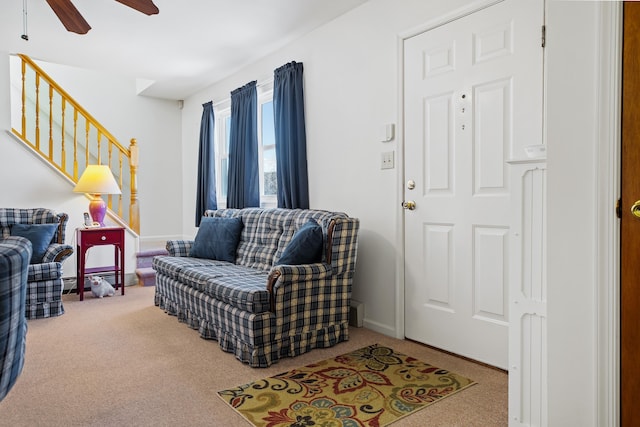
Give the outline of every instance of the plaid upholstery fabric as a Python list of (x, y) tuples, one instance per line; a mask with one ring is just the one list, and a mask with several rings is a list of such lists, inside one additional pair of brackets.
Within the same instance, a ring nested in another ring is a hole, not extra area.
[(192, 267), (214, 267), (220, 265), (227, 264), (223, 261), (219, 261), (200, 258), (193, 258), (185, 256), (154, 256), (152, 264), (152, 268), (159, 274), (164, 274), (177, 280), (179, 279), (179, 275), (184, 269)]
[(266, 287), (267, 272), (225, 262), (197, 258), (162, 256), (154, 257), (153, 266), (158, 275), (163, 275), (226, 302), (232, 303), (239, 308), (257, 313), (269, 310), (270, 302), (269, 294)]
[(23, 369), (27, 328), (25, 313), (27, 270), (31, 256), (31, 243), (26, 239), (19, 237), (10, 237), (6, 239), (0, 239), (0, 401), (4, 398), (13, 386)]
[(51, 243), (45, 252), (43, 258), (43, 263), (54, 262), (62, 262), (67, 258), (73, 253), (73, 249), (70, 245), (55, 243)]
[(357, 250), (357, 235), (359, 227), (359, 220), (352, 221), (343, 218), (335, 221), (332, 235), (331, 246), (331, 264), (335, 274), (340, 274), (355, 271), (355, 267)]
[(255, 273), (236, 275), (229, 275), (207, 280), (203, 292), (212, 297), (218, 300), (245, 311), (258, 314), (270, 310), (270, 295), (266, 288), (267, 275), (266, 271), (261, 273)]
[(327, 229), (330, 219), (337, 217), (347, 217), (346, 214), (318, 210), (245, 208), (247, 209), (225, 209), (205, 211), (206, 216), (226, 218), (240, 216), (244, 225), (237, 251), (236, 263), (242, 265), (267, 271), (280, 257), (286, 246), (291, 240), (295, 232), (303, 225), (311, 219), (315, 219), (323, 228), (325, 243), (327, 236)]
[[(328, 230), (331, 220), (337, 218), (347, 218), (347, 214), (315, 210), (297, 210), (295, 215), (289, 218), (285, 227), (285, 231), (282, 235), (278, 243), (278, 248), (274, 257), (274, 262), (278, 260), (286, 247), (292, 239), (295, 232), (312, 218), (322, 227), (323, 232), (324, 246), (326, 246), (328, 241)], [(327, 263), (326, 255), (326, 251), (324, 251), (322, 261)]]
[(62, 315), (64, 311), (61, 298), (63, 289), (62, 270), (62, 262), (74, 252), (72, 246), (65, 244), (65, 233), (68, 215), (64, 213), (57, 213), (52, 210), (44, 208), (23, 209), (19, 208), (0, 208), (0, 231), (4, 237), (10, 236), (11, 224), (37, 224), (54, 223), (58, 224), (50, 245), (45, 252), (42, 263), (29, 265), (28, 274), (26, 315), (28, 319), (42, 318)]
[[(207, 211), (205, 215), (219, 217), (242, 217), (244, 225), (235, 265), (228, 263), (184, 257), (154, 257), (154, 266), (157, 272), (155, 304), (199, 332), (203, 338), (216, 339), (223, 350), (234, 353), (237, 359), (254, 367), (268, 367), (283, 357), (300, 355), (314, 348), (329, 347), (348, 339), (348, 322), (352, 281), (355, 270), (359, 221), (344, 214), (315, 210), (298, 210), (249, 208), (240, 210), (230, 209)], [(315, 218), (322, 227), (326, 246), (322, 263), (296, 266), (279, 265), (273, 266), (297, 229), (311, 218)], [(181, 248), (187, 245), (175, 241), (166, 247), (170, 252), (184, 254)]]
[[(259, 208), (248, 208), (244, 209), (224, 209), (204, 212), (206, 216), (226, 218), (231, 217), (241, 217), (243, 224), (240, 241), (237, 248), (236, 263), (241, 265), (266, 271), (270, 268), (276, 248), (277, 241), (282, 232), (282, 224), (277, 215), (263, 215), (264, 210)], [(283, 212), (278, 215), (285, 216), (287, 212)]]
[(223, 266), (217, 266), (213, 269), (209, 266), (197, 266), (195, 267), (188, 267), (179, 271), (175, 278), (177, 280), (182, 283), (199, 291), (203, 291), (209, 279), (217, 277), (222, 274)]
[(0, 228), (2, 228), (2, 236), (7, 238), (10, 234), (10, 226), (14, 224), (46, 224), (55, 223), (60, 224), (52, 239), (52, 243), (56, 243), (63, 244), (65, 240), (65, 230), (68, 219), (68, 215), (64, 213), (57, 213), (52, 210), (44, 208), (33, 208), (29, 209), (15, 208), (0, 208)]
[(187, 267), (178, 272), (175, 278), (179, 281), (200, 291), (206, 291), (208, 282), (217, 278), (224, 277), (228, 277), (238, 275), (244, 276), (251, 275), (261, 275), (264, 281), (266, 281), (266, 273), (261, 271), (230, 263), (219, 264), (215, 264), (215, 268), (211, 268), (211, 265), (207, 265)]
[(60, 278), (53, 280), (45, 280), (29, 283), (27, 292), (26, 315), (28, 319), (35, 319), (53, 317), (64, 314), (64, 309), (61, 298), (63, 290), (63, 280)]
[(188, 257), (192, 246), (194, 241), (184, 240), (169, 240), (166, 244), (166, 249), (170, 256), (179, 257)]
[(63, 270), (61, 262), (50, 262), (39, 264), (30, 264), (28, 270), (28, 282), (26, 309), (26, 314), (27, 318), (32, 319), (44, 318), (58, 316), (65, 313), (61, 298), (64, 285), (62, 278)]
[(35, 282), (39, 281), (52, 280), (62, 278), (63, 269), (62, 268), (62, 263), (58, 262), (47, 262), (49, 263), (34, 264), (30, 264), (28, 270), (28, 282)]

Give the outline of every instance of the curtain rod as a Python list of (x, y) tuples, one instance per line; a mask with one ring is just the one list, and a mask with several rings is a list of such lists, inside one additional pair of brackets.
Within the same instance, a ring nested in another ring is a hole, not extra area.
[[(256, 88), (261, 88), (273, 84), (273, 77), (270, 78), (262, 81), (258, 83), (256, 83)], [(230, 95), (228, 98), (215, 102), (212, 99), (211, 102), (212, 102), (214, 107), (217, 107), (225, 103), (231, 102), (230, 101)]]

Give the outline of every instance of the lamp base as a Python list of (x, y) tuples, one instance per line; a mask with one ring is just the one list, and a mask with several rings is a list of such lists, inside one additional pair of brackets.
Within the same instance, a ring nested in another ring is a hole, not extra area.
[(92, 199), (89, 205), (89, 212), (93, 221), (94, 222), (98, 223), (101, 228), (105, 226), (104, 222), (104, 218), (106, 213), (107, 205), (99, 194), (94, 194), (96, 195), (92, 195)]

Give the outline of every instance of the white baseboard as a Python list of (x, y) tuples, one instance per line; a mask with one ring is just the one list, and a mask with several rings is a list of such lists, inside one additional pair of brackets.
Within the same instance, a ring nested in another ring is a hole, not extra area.
[[(71, 290), (76, 290), (76, 276), (63, 278), (63, 291), (66, 293)], [(125, 273), (125, 286), (129, 286), (138, 285), (138, 279), (136, 273)], [(104, 273), (99, 274), (110, 283), (114, 285), (114, 273)]]
[(365, 318), (363, 322), (364, 327), (371, 330), (385, 335), (390, 336), (396, 338), (396, 328), (392, 326), (373, 321)]

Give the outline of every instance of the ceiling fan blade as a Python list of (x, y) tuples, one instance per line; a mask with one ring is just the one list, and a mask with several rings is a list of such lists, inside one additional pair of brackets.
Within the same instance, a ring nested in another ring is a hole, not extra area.
[(47, 0), (47, 2), (58, 17), (67, 30), (79, 34), (86, 34), (91, 28), (90, 26), (70, 0)]
[(115, 0), (118, 2), (134, 9), (147, 15), (151, 15), (160, 13), (158, 7), (154, 4), (152, 0)]

